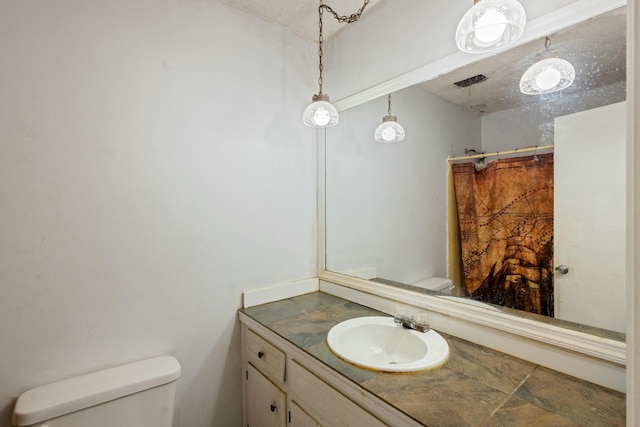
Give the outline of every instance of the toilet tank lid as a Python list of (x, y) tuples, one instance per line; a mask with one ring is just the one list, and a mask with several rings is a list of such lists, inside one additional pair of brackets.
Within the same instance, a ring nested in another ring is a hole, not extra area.
[(440, 291), (450, 289), (453, 285), (452, 279), (436, 277), (431, 278), (425, 279), (413, 284), (413, 286), (419, 287), (431, 290)]
[(96, 372), (41, 386), (30, 390), (22, 394), (18, 399), (14, 408), (13, 423), (19, 426), (26, 426), (54, 418), (145, 390), (172, 382), (178, 379), (181, 374), (181, 366), (173, 356), (162, 356)]

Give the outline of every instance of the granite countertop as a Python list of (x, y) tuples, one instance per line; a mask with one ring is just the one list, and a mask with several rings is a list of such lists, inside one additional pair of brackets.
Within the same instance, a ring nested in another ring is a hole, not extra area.
[(443, 366), (435, 370), (401, 374), (378, 372), (360, 368), (344, 361), (333, 354), (325, 343), (329, 330), (338, 323), (354, 317), (388, 315), (367, 307), (321, 292), (308, 294), (241, 310), (245, 314), (326, 364), (361, 387), (375, 394), (399, 410), (423, 424), (431, 427), (496, 426), (556, 427), (583, 426), (625, 426), (625, 395), (467, 341), (439, 332), (449, 342), (450, 358)]

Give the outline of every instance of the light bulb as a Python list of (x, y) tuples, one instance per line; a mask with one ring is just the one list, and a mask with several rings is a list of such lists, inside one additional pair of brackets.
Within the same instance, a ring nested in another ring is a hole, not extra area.
[(396, 138), (397, 134), (396, 130), (389, 126), (387, 126), (382, 130), (381, 135), (382, 139), (387, 142), (393, 141)]
[(540, 89), (544, 90), (548, 90), (552, 88), (558, 84), (561, 80), (561, 73), (557, 69), (553, 68), (547, 68), (536, 76), (535, 80), (536, 84)]
[(505, 33), (507, 26), (507, 19), (504, 14), (494, 8), (492, 8), (485, 11), (485, 13), (477, 19), (476, 24), (475, 36), (483, 43), (492, 43), (499, 39)]
[(313, 116), (313, 121), (317, 126), (321, 126), (323, 127), (327, 125), (330, 121), (331, 119), (329, 111), (325, 108), (323, 107), (319, 107), (315, 112)]

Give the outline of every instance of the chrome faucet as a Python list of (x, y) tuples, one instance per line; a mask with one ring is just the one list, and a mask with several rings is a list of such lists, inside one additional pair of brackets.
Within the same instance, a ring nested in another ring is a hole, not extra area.
[(428, 332), (430, 330), (430, 326), (426, 322), (426, 317), (425, 313), (419, 313), (415, 316), (404, 316), (404, 310), (399, 310), (394, 317), (394, 322), (399, 326), (409, 329), (412, 329), (424, 333)]

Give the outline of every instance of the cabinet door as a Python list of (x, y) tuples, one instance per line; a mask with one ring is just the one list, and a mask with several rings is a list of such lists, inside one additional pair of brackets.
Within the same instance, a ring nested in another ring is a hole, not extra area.
[(286, 395), (250, 364), (247, 364), (246, 378), (245, 382), (246, 388), (246, 404), (247, 427), (286, 427)]
[(323, 427), (317, 422), (308, 414), (294, 401), (288, 401), (289, 418), (289, 427)]

